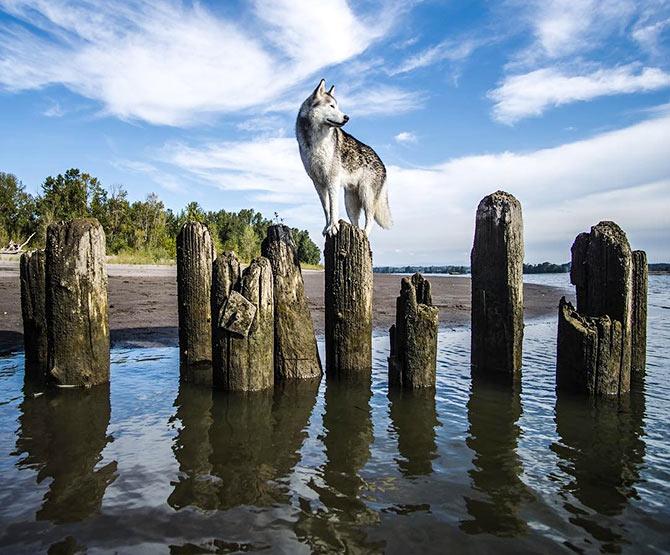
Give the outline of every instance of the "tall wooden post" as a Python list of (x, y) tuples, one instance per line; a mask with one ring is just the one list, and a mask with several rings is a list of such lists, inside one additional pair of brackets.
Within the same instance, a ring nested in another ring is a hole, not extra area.
[(336, 236), (327, 236), (325, 246), (325, 294), (326, 373), (328, 378), (348, 381), (362, 379), (369, 380), (371, 375), (372, 359), (372, 300), (373, 288), (372, 255), (368, 239), (363, 230), (341, 220), (339, 231)]
[(272, 269), (269, 261), (262, 257), (255, 258), (239, 277), (239, 264), (233, 253), (226, 253), (217, 259), (215, 266), (212, 302), (215, 320), (214, 324), (214, 358), (213, 379), (215, 387), (230, 391), (254, 391), (274, 387), (274, 309)]
[(105, 259), (105, 235), (102, 227), (96, 219), (76, 219), (71, 221), (52, 224), (47, 229), (46, 260), (46, 315), (48, 335), (48, 380), (60, 385), (89, 386), (109, 382), (110, 352), (107, 287), (108, 283)]
[(310, 312), (304, 289), (304, 284), (296, 247), (289, 228), (284, 225), (273, 225), (268, 228), (267, 235), (261, 246), (262, 255), (268, 259), (272, 267), (274, 286), (275, 324), (275, 378), (280, 381), (289, 379), (304, 378), (310, 379), (320, 377), (322, 373), (320, 360)]
[(199, 222), (187, 222), (182, 227), (177, 237), (177, 264), (180, 370), (180, 378), (187, 382), (211, 384), (212, 343), (211, 338), (211, 300), (212, 266), (214, 255), (213, 242), (207, 226)]
[(636, 387), (641, 385), (645, 374), (646, 360), (647, 317), (648, 266), (646, 252), (637, 249), (633, 253), (633, 295), (631, 349), (631, 381)]
[(522, 212), (520, 202), (509, 193), (498, 191), (482, 199), (477, 210), (474, 242), (471, 254), (472, 292), (471, 364), (472, 372), (519, 380), (522, 360), (523, 324), (523, 266), (524, 250)]
[(45, 381), (47, 376), (47, 333), (46, 310), (46, 284), (45, 263), (46, 257), (44, 249), (23, 253), (20, 260), (21, 305), (22, 309), (26, 380), (41, 383)]
[(434, 388), (436, 383), (437, 338), (439, 309), (433, 306), (430, 291), (430, 284), (419, 272), (410, 277), (402, 278), (400, 295), (397, 299), (396, 314), (396, 322), (390, 330), (391, 342), (391, 350), (389, 358), (389, 387), (408, 389)]

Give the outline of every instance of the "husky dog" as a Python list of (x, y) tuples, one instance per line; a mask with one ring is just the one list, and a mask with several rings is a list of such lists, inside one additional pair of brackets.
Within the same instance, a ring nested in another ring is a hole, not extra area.
[(362, 208), (365, 218), (365, 232), (369, 237), (374, 221), (387, 230), (392, 224), (386, 184), (386, 168), (375, 151), (341, 129), (350, 118), (340, 111), (334, 95), (334, 86), (325, 91), (325, 80), (322, 79), (314, 91), (302, 104), (296, 120), (296, 135), (303, 164), (319, 195), (325, 213), (326, 223), (323, 235), (336, 235), (339, 229), (339, 190), (344, 187), (346, 211), (351, 223), (358, 227), (359, 216)]

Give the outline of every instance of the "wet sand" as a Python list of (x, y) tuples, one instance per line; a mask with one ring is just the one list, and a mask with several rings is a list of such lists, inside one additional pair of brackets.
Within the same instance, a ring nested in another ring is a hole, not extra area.
[[(108, 265), (111, 339), (113, 346), (131, 347), (174, 346), (178, 344), (176, 266)], [(18, 262), (0, 261), (0, 354), (22, 350), (22, 327)], [(470, 278), (464, 277), (425, 276), (431, 281), (433, 303), (440, 308), (440, 323), (446, 327), (468, 325), (470, 320)], [(395, 300), (399, 292), (401, 275), (374, 274), (373, 325), (376, 333), (386, 333), (395, 318)], [(526, 319), (554, 314), (563, 290), (549, 286), (526, 284), (524, 288)], [(324, 326), (323, 271), (303, 271), (305, 285), (317, 334), (323, 334)]]

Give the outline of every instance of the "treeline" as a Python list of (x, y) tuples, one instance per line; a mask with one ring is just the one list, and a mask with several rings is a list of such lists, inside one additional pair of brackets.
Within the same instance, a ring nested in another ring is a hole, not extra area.
[[(135, 256), (148, 260), (174, 259), (176, 255), (176, 236), (183, 223), (189, 220), (196, 220), (207, 224), (211, 232), (218, 252), (231, 249), (242, 259), (248, 261), (260, 254), (260, 246), (272, 221), (252, 209), (244, 209), (236, 213), (223, 210), (205, 211), (194, 201), (178, 212), (167, 209), (155, 193), (150, 193), (144, 201), (129, 201), (127, 192), (121, 185), (105, 189), (97, 178), (77, 169), (70, 169), (63, 174), (47, 177), (41, 187), (41, 194), (34, 196), (27, 193), (24, 186), (14, 175), (0, 172), (0, 246), (6, 245), (11, 240), (19, 244), (35, 232), (36, 236), (30, 244), (31, 248), (44, 245), (48, 225), (54, 222), (79, 217), (93, 217), (98, 219), (105, 230), (108, 254)], [(318, 264), (320, 260), (320, 249), (311, 239), (306, 230), (292, 229), (300, 261), (309, 264)]]
[(565, 263), (559, 265), (547, 262), (543, 262), (538, 264), (523, 264), (523, 274), (541, 274), (568, 273), (570, 270), (570, 263)]
[[(441, 274), (462, 275), (470, 273), (470, 266), (460, 266), (446, 265), (444, 266), (404, 266), (393, 267), (387, 266), (374, 268), (374, 273), (412, 274), (418, 272), (425, 274)], [(523, 274), (565, 273), (569, 272), (570, 268), (569, 263), (559, 265), (547, 262), (537, 264), (523, 264)]]
[(419, 272), (423, 274), (448, 274), (459, 275), (468, 274), (470, 271), (469, 267), (463, 266), (455, 266), (448, 265), (444, 266), (413, 266), (393, 267), (387, 266), (374, 268), (375, 273), (409, 274)]

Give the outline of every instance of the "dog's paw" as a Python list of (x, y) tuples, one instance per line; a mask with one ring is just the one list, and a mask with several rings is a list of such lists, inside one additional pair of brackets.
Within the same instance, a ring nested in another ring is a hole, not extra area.
[(333, 223), (331, 224), (326, 226), (323, 231), (323, 235), (326, 236), (336, 236), (339, 231), (339, 223)]

